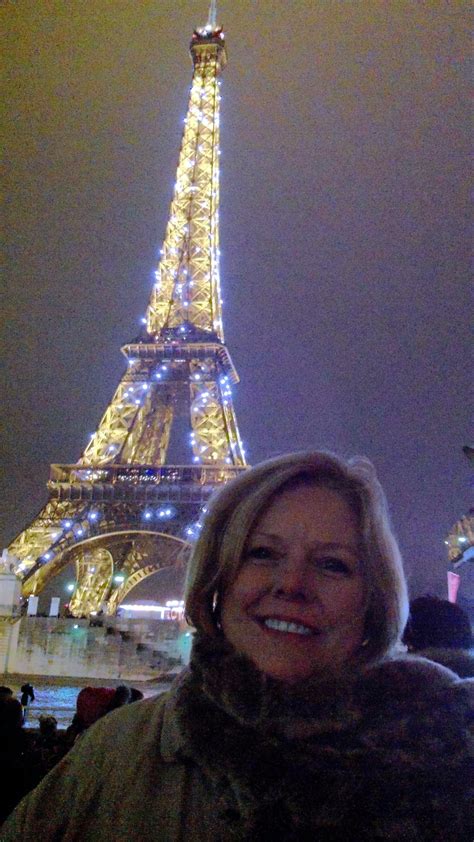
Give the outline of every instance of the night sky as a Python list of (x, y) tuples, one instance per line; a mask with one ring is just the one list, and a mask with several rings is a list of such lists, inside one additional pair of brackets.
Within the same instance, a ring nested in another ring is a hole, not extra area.
[[(386, 490), (413, 592), (446, 594), (445, 534), (469, 505), (469, 464), (460, 450), (468, 440), (468, 105), (468, 2), (369, 0), (259, 0), (220, 0), (218, 19), (225, 27), (229, 59), (222, 86), (221, 155), (221, 273), (226, 341), (242, 382), (235, 389), (236, 413), (250, 463), (295, 448), (329, 448), (345, 455), (365, 454), (373, 460)], [(50, 0), (5, 0), (2, 13), (8, 29), (7, 205), (6, 382), (0, 407), (5, 423), (2, 546), (30, 522), (47, 498), (45, 487), (50, 462), (76, 462), (110, 399), (125, 365), (119, 347), (137, 334), (148, 301), (171, 198), (192, 70), (188, 46), (193, 27), (207, 22), (207, 0)]]

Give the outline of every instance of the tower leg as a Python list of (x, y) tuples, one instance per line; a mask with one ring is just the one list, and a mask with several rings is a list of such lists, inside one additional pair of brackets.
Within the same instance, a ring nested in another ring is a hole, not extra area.
[(104, 547), (86, 547), (78, 547), (75, 561), (77, 584), (75, 592), (69, 604), (70, 612), (76, 616), (89, 615), (100, 610), (102, 604), (105, 600), (111, 585), (114, 568), (114, 559), (112, 553)]

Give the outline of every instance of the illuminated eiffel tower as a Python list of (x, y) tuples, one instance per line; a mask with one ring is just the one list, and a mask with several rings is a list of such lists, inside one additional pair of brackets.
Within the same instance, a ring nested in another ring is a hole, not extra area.
[(128, 366), (98, 427), (76, 465), (51, 465), (48, 502), (29, 526), (10, 544), (9, 553), (17, 559), (17, 572), (22, 575), (24, 595), (36, 594), (69, 563), (75, 562), (77, 583), (69, 606), (75, 615), (86, 615), (103, 607), (112, 615), (133, 587), (149, 575), (164, 567), (181, 564), (211, 492), (245, 468), (246, 463), (232, 403), (231, 386), (239, 380), (224, 341), (219, 280), (219, 77), (227, 61), (223, 30), (217, 26), (215, 5), (212, 1), (207, 25), (194, 31), (190, 47), (194, 71), (171, 208), (153, 290), (140, 336), (122, 348)]

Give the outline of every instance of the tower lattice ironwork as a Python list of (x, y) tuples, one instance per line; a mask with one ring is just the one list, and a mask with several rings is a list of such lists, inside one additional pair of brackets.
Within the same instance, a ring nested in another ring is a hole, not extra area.
[(171, 207), (155, 283), (140, 336), (121, 349), (127, 360), (126, 370), (107, 409), (78, 462), (73, 465), (52, 465), (48, 484), (49, 500), (34, 520), (9, 546), (9, 553), (18, 560), (17, 571), (22, 575), (24, 595), (38, 594), (48, 581), (69, 563), (75, 562), (77, 583), (69, 608), (78, 616), (103, 608), (112, 614), (136, 584), (160, 568), (183, 563), (190, 538), (198, 527), (200, 514), (213, 490), (247, 466), (233, 407), (231, 388), (239, 380), (224, 341), (219, 278), (219, 77), (226, 63), (224, 33), (217, 25), (213, 1), (207, 25), (194, 31), (190, 47), (194, 70)]

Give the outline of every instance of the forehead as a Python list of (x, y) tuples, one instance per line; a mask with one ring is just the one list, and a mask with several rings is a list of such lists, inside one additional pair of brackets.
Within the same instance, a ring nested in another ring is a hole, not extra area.
[(305, 484), (286, 489), (272, 496), (251, 529), (249, 537), (257, 533), (265, 532), (283, 537), (290, 535), (304, 534), (322, 540), (334, 541), (343, 535), (347, 538), (358, 540), (360, 533), (357, 516), (343, 495), (336, 490), (322, 486)]

